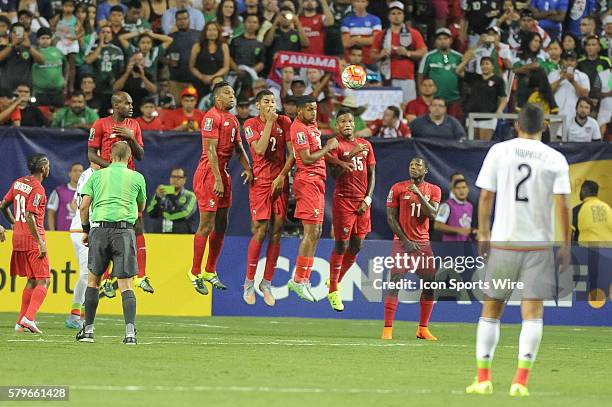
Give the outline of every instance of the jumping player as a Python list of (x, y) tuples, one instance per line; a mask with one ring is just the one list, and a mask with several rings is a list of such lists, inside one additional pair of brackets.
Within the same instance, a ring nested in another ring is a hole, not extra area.
[[(33, 333), (42, 333), (35, 323), (37, 313), (45, 299), (50, 279), (50, 270), (45, 237), (44, 222), (46, 203), (46, 194), (41, 182), (49, 176), (50, 170), (50, 163), (48, 157), (43, 154), (36, 154), (27, 159), (30, 175), (16, 179), (0, 204), (0, 210), (13, 226), (13, 250), (11, 260), (11, 276), (27, 277), (27, 283), (23, 290), (21, 308), (14, 331), (22, 332), (26, 329)], [(9, 204), (13, 206), (13, 213), (8, 208)]]
[[(552, 291), (556, 280), (552, 248), (554, 233), (554, 215), (555, 207), (563, 241), (558, 253), (558, 259), (562, 272), (568, 267), (570, 255), (569, 251), (571, 214), (567, 198), (571, 191), (568, 162), (562, 154), (541, 142), (545, 114), (537, 104), (528, 104), (520, 111), (516, 127), (519, 137), (492, 146), (486, 157), (476, 182), (481, 191), (479, 201), (479, 236), (481, 254), (488, 257), (485, 278), (492, 288), (492, 280), (506, 278), (525, 283), (521, 293), (522, 326), (519, 339), (518, 367), (510, 388), (510, 396), (528, 396), (527, 382), (530, 371), (535, 361), (542, 336), (543, 326), (543, 300), (555, 298), (556, 293)], [(506, 302), (513, 290), (486, 290), (476, 336), (477, 377), (474, 383), (466, 388), (467, 394), (491, 394), (493, 390), (491, 379), (491, 365), (500, 334), (500, 320)], [(491, 230), (490, 219), (494, 202), (495, 206), (495, 219)]]
[(371, 198), (375, 185), (375, 155), (371, 145), (366, 139), (354, 137), (354, 117), (350, 109), (341, 108), (336, 115), (336, 127), (339, 134), (338, 140), (339, 146), (329, 154), (341, 161), (352, 163), (351, 169), (345, 170), (337, 166), (333, 167), (333, 173), (336, 179), (332, 209), (332, 221), (335, 239), (335, 245), (330, 258), (330, 275), (328, 299), (332, 308), (336, 311), (343, 311), (344, 307), (341, 299), (339, 283), (344, 275), (353, 264), (362, 246), (364, 237), (371, 231), (370, 207), (372, 202)]
[[(415, 272), (423, 281), (432, 281), (435, 275), (435, 264), (429, 238), (429, 224), (435, 220), (441, 198), (441, 191), (438, 186), (424, 181), (424, 177), (428, 172), (428, 165), (422, 157), (417, 157), (410, 160), (409, 171), (410, 180), (400, 182), (393, 185), (387, 197), (387, 220), (395, 236), (392, 246), (392, 256), (401, 255), (408, 253), (411, 259), (407, 268), (402, 265), (396, 265), (391, 271), (391, 281), (399, 281), (409, 272)], [(438, 340), (429, 332), (428, 325), (434, 303), (434, 294), (432, 289), (423, 289), (420, 298), (420, 317), (416, 335), (417, 339)], [(392, 326), (398, 302), (398, 288), (386, 292), (384, 307), (384, 325), (382, 339), (392, 339)]]
[[(206, 113), (202, 122), (202, 155), (194, 176), (193, 183), (200, 213), (200, 222), (194, 238), (193, 265), (188, 275), (196, 291), (204, 295), (209, 293), (203, 281), (209, 282), (214, 288), (223, 290), (227, 288), (218, 278), (216, 267), (221, 251), (231, 203), (231, 178), (227, 168), (232, 155), (236, 153), (243, 168), (244, 183), (252, 183), (253, 174), (240, 137), (240, 126), (236, 117), (228, 111), (236, 105), (236, 98), (233, 89), (229, 83), (223, 81), (216, 84), (212, 91), (215, 106)], [(201, 271), (202, 260), (207, 242), (209, 247), (205, 271)]]
[(290, 131), (291, 121), (289, 117), (277, 114), (274, 94), (268, 90), (262, 90), (256, 95), (255, 102), (260, 116), (246, 120), (244, 127), (244, 132), (253, 160), (253, 181), (250, 187), (249, 196), (253, 236), (248, 246), (247, 268), (243, 298), (249, 306), (255, 303), (254, 279), (262, 245), (270, 226), (269, 241), (266, 252), (266, 263), (263, 278), (259, 286), (266, 304), (272, 306), (276, 303), (271, 291), (271, 284), (280, 250), (281, 229), (285, 219), (288, 203), (288, 187), (287, 176), (295, 161), (293, 155), (287, 156), (287, 145), (290, 141)]
[[(132, 156), (140, 161), (144, 158), (144, 148), (140, 126), (136, 120), (131, 118), (133, 113), (132, 97), (126, 92), (115, 92), (111, 98), (111, 103), (113, 110), (113, 115), (95, 121), (91, 128), (88, 143), (88, 157), (89, 161), (98, 165), (102, 168), (109, 167), (111, 160), (111, 146), (118, 141), (126, 141), (130, 147)], [(144, 236), (144, 227), (141, 213), (134, 226), (136, 237), (138, 272), (136, 285), (146, 292), (151, 293), (155, 292), (146, 273), (146, 244)], [(128, 169), (135, 169), (133, 158), (131, 156), (128, 163)], [(107, 286), (108, 282), (103, 284)]]
[(304, 234), (299, 247), (294, 277), (288, 281), (288, 288), (296, 293), (301, 299), (311, 302), (316, 301), (310, 290), (310, 275), (314, 260), (314, 255), (321, 233), (324, 215), (325, 183), (326, 175), (325, 156), (339, 146), (336, 138), (331, 138), (323, 148), (321, 142), (321, 133), (317, 127), (316, 117), (317, 111), (316, 99), (311, 96), (302, 96), (297, 101), (298, 114), (290, 129), (292, 144), (296, 161), (296, 170), (293, 187), (296, 199), (295, 217), (301, 220), (304, 228)]

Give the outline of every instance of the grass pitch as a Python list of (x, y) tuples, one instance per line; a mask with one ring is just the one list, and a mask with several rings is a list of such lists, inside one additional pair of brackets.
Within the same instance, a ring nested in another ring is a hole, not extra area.
[[(607, 405), (612, 397), (608, 368), (612, 363), (611, 328), (545, 326), (543, 341), (530, 381), (531, 397), (518, 401), (506, 395), (515, 369), (519, 325), (502, 325), (501, 341), (496, 351), (493, 374), (495, 395), (491, 396), (466, 396), (463, 389), (473, 380), (475, 372), (474, 350), (475, 324), (431, 324), (431, 330), (441, 340), (436, 343), (419, 341), (414, 338), (416, 324), (412, 322), (396, 322), (393, 341), (380, 341), (381, 321), (274, 318), (197, 318), (141, 317), (137, 319), (139, 345), (131, 348), (122, 344), (123, 322), (121, 318), (100, 316), (96, 322), (96, 344), (75, 343), (75, 331), (63, 327), (64, 315), (39, 315), (40, 328), (45, 332), (42, 336), (13, 333), (15, 314), (0, 314), (0, 385), (70, 385), (70, 405), (87, 406), (250, 406), (378, 406), (474, 406), (487, 405), (556, 406)], [(24, 402), (19, 405), (47, 405), (46, 402)]]

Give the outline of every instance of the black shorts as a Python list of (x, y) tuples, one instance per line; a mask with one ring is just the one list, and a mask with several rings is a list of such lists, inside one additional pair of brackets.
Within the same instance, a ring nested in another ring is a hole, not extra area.
[(95, 227), (90, 230), (89, 237), (89, 243), (88, 266), (90, 272), (100, 277), (106, 270), (111, 260), (113, 264), (112, 274), (119, 279), (131, 278), (137, 275), (136, 239), (134, 229), (130, 228), (123, 229), (119, 228), (109, 228)]

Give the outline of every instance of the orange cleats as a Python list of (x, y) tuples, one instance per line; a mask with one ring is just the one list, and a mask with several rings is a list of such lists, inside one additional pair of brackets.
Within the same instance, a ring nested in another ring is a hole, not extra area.
[(438, 341), (437, 337), (433, 336), (429, 330), (428, 327), (418, 326), (416, 333), (416, 338), (419, 339), (434, 341)]
[(383, 331), (382, 334), (381, 339), (386, 340), (391, 340), (392, 338), (392, 327), (383, 327)]

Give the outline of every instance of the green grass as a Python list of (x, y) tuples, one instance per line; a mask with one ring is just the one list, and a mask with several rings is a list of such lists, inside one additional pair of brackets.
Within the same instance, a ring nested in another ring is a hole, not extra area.
[(609, 373), (612, 357), (611, 328), (545, 327), (544, 338), (530, 382), (531, 398), (516, 400), (506, 395), (515, 367), (519, 325), (502, 325), (502, 334), (494, 362), (494, 396), (468, 396), (462, 393), (475, 374), (474, 347), (475, 324), (432, 324), (431, 331), (441, 339), (435, 343), (414, 340), (415, 323), (399, 321), (394, 328), (395, 340), (388, 342), (379, 341), (381, 321), (273, 318), (178, 318), (142, 317), (138, 319), (139, 346), (129, 347), (122, 344), (123, 322), (121, 318), (100, 316), (96, 324), (96, 344), (75, 343), (74, 332), (63, 327), (64, 316), (44, 314), (38, 317), (43, 336), (13, 333), (15, 314), (0, 314), (0, 385), (65, 384), (71, 386), (70, 403), (81, 406), (159, 405), (240, 406), (405, 406), (419, 403), (424, 406), (502, 405), (553, 406), (606, 405), (612, 396)]

